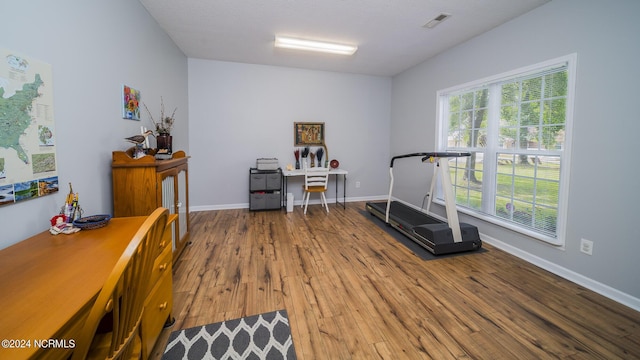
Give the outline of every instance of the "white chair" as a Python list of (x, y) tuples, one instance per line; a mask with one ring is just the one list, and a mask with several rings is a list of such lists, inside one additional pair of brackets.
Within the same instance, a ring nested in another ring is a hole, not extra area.
[(326, 209), (328, 214), (329, 210), (325, 194), (327, 188), (329, 173), (329, 168), (315, 167), (313, 168), (305, 168), (305, 179), (303, 200), (304, 214), (306, 214), (309, 200), (311, 193), (320, 193), (322, 204)]

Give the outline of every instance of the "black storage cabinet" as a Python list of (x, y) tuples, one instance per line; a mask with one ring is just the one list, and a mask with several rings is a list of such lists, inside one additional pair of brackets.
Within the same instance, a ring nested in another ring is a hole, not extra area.
[(249, 202), (250, 206), (249, 207), (251, 211), (280, 209), (282, 206), (282, 171), (280, 168), (273, 170), (259, 170), (256, 168), (250, 168), (249, 195), (250, 197)]

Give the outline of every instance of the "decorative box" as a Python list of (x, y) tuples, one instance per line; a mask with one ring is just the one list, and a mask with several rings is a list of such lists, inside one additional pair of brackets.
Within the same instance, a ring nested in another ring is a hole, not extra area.
[(259, 170), (276, 170), (279, 168), (278, 159), (276, 158), (258, 158), (257, 161), (256, 168)]

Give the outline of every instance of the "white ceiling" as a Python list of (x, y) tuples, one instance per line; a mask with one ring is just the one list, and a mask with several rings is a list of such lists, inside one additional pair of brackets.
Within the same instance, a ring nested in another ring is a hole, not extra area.
[[(439, 53), (506, 22), (551, 0), (181, 0), (139, 0), (188, 58), (194, 58), (291, 67), (384, 76), (392, 76), (422, 62)], [(275, 34), (309, 39), (356, 44), (360, 49), (351, 57), (273, 48)], [(422, 26), (443, 12), (452, 15), (433, 29), (427, 29)]]

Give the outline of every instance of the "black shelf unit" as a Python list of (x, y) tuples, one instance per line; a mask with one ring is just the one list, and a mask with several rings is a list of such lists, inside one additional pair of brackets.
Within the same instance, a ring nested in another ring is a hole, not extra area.
[(249, 177), (249, 208), (251, 211), (270, 210), (281, 209), (282, 205), (282, 191), (283, 177), (281, 168), (270, 170), (260, 170), (256, 168), (250, 168)]

